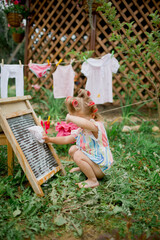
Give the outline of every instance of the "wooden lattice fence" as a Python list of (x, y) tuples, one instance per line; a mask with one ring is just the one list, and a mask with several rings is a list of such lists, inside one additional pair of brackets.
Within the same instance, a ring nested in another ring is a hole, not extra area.
[[(26, 53), (25, 64), (28, 64), (31, 59), (33, 63), (46, 63), (48, 58), (52, 64), (56, 62), (61, 58), (68, 64), (72, 57), (67, 55), (72, 49), (78, 52), (94, 49), (95, 50), (94, 57), (100, 57), (114, 50), (115, 56), (118, 60), (120, 64), (125, 59), (125, 55), (122, 53), (117, 53), (116, 46), (119, 42), (114, 43), (109, 40), (112, 33), (112, 27), (107, 24), (107, 20), (101, 12), (99, 12), (93, 17), (93, 21), (96, 27), (95, 31), (90, 29), (89, 18), (84, 9), (83, 6), (79, 5), (77, 0), (50, 0), (34, 1), (30, 0), (30, 6), (32, 17), (29, 23), (28, 32), (28, 38), (26, 42)], [(141, 100), (147, 100), (155, 97), (154, 92), (154, 88), (142, 67), (134, 62), (126, 62), (127, 66), (123, 73), (119, 72), (113, 76), (113, 88), (114, 104), (119, 104), (121, 100), (124, 104), (126, 94), (132, 94), (133, 90), (136, 94), (134, 101)], [(146, 32), (149, 32), (154, 29), (151, 23), (149, 15), (160, 8), (160, 2), (155, 0), (145, 0), (141, 1), (133, 0), (125, 1), (127, 0), (111, 0), (112, 4), (117, 8), (117, 16), (121, 21), (130, 22), (134, 21), (134, 34), (138, 36), (138, 41), (144, 44), (147, 40)], [(45, 87), (45, 88), (52, 89), (53, 83), (52, 73), (56, 70), (55, 64), (53, 64), (50, 73), (44, 78), (37, 78), (26, 66), (27, 80), (27, 88), (30, 89), (32, 84), (38, 84)], [(150, 88), (144, 89), (143, 87), (138, 90), (131, 80), (126, 81), (123, 77), (130, 70), (141, 76), (141, 84), (148, 84)], [(81, 69), (81, 62), (77, 62), (72, 66), (77, 74), (75, 85), (75, 94), (80, 87), (85, 87), (86, 79), (80, 71)], [(154, 79), (157, 85), (160, 85), (159, 67), (159, 63), (151, 58), (146, 64)], [(121, 28), (122, 36), (121, 42), (123, 42), (123, 38), (126, 37), (126, 32), (125, 28)], [(145, 103), (149, 106), (153, 103)], [(41, 96), (43, 96), (43, 92), (41, 92)]]

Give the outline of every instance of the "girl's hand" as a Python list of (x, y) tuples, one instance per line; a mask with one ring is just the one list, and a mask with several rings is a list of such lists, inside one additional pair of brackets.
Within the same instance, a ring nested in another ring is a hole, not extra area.
[(47, 143), (51, 142), (50, 137), (49, 138), (45, 132), (44, 131), (42, 139), (46, 140), (45, 141), (45, 143)]

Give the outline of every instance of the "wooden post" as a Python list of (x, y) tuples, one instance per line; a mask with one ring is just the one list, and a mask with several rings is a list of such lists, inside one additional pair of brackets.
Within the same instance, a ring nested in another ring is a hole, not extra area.
[(92, 17), (92, 26), (94, 27), (91, 27), (91, 37), (90, 46), (90, 50), (95, 50), (95, 46), (96, 32), (96, 14), (93, 14)]
[(7, 139), (7, 146), (8, 160), (8, 176), (13, 175), (13, 169), (14, 157), (14, 153), (11, 145)]
[[(25, 53), (24, 60), (24, 64), (27, 65), (28, 64), (27, 60), (28, 62), (28, 41), (29, 27), (29, 19), (26, 19), (26, 25), (25, 40)], [(26, 76), (28, 76), (27, 66), (24, 66), (24, 76), (28, 77)], [(29, 8), (30, 7), (29, 0), (27, 0), (26, 3), (27, 7)]]
[(11, 146), (4, 133), (1, 133), (0, 136), (0, 145), (7, 145), (7, 153), (8, 157), (7, 155), (8, 167), (8, 176), (11, 175), (13, 175), (13, 165), (14, 155), (13, 150)]
[(157, 101), (157, 105), (158, 117), (158, 125), (160, 129), (160, 102), (158, 97), (157, 99), (156, 103)]

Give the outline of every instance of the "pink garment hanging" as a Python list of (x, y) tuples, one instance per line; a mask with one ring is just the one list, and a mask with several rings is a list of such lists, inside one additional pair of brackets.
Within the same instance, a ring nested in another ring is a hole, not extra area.
[(64, 98), (68, 96), (73, 96), (74, 90), (74, 81), (75, 73), (73, 69), (71, 64), (64, 66), (58, 65), (57, 69), (56, 70), (53, 74), (53, 90), (54, 98)]
[(50, 71), (51, 66), (52, 65), (47, 63), (41, 64), (37, 64), (29, 63), (28, 65), (30, 70), (39, 78), (45, 76), (46, 73), (49, 69)]

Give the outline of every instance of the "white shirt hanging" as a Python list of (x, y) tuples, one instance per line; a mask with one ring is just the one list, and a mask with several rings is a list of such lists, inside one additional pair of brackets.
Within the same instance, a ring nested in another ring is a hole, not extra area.
[(71, 64), (65, 66), (59, 65), (58, 66), (56, 70), (53, 74), (53, 88), (54, 98), (64, 98), (68, 96), (73, 96), (74, 90), (74, 81), (75, 73), (73, 69)]
[(106, 102), (113, 102), (112, 85), (112, 73), (116, 73), (118, 71), (119, 65), (119, 64), (115, 57), (114, 56), (113, 58), (111, 54), (106, 54), (100, 59), (89, 58), (87, 61), (82, 64), (82, 68), (81, 72), (87, 77), (86, 87), (85, 88), (91, 92), (91, 97), (93, 101), (97, 104), (102, 104)]

